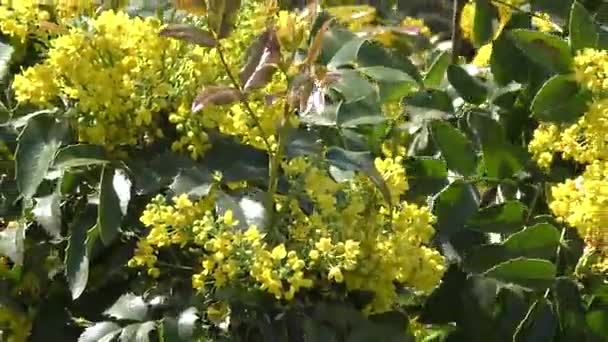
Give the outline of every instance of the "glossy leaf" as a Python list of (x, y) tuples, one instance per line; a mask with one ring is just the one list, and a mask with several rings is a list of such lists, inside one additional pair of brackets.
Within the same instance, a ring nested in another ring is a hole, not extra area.
[(235, 23), (241, 4), (241, 0), (206, 0), (207, 8), (207, 18), (209, 26), (219, 39), (222, 39), (228, 37), (234, 28)]
[(571, 71), (573, 59), (568, 44), (556, 36), (536, 31), (520, 29), (509, 32), (517, 47), (532, 61), (552, 72), (563, 73), (567, 73)]
[(24, 222), (17, 221), (13, 221), (13, 224), (8, 224), (0, 233), (0, 254), (9, 258), (15, 265), (19, 266), (23, 265), (25, 249), (25, 238), (26, 228)]
[(590, 94), (584, 91), (578, 84), (572, 75), (556, 75), (547, 81), (538, 92), (534, 98), (531, 107), (534, 116), (540, 120), (558, 123), (573, 123), (586, 112), (590, 98)]
[(556, 276), (556, 268), (554, 264), (549, 261), (540, 259), (516, 258), (497, 265), (485, 272), (485, 275), (507, 283), (513, 283), (521, 286), (541, 289), (551, 286)]
[(62, 217), (60, 207), (60, 197), (58, 193), (55, 192), (43, 197), (35, 198), (36, 204), (32, 211), (34, 218), (42, 227), (53, 239), (58, 240), (61, 238), (61, 223)]
[(478, 206), (478, 195), (474, 187), (469, 184), (459, 181), (455, 181), (439, 193), (434, 202), (433, 211), (437, 218), (437, 228), (438, 234), (444, 235), (448, 237), (463, 229), (468, 221), (476, 211)]
[(195, 99), (192, 105), (192, 112), (196, 113), (202, 110), (209, 105), (227, 105), (236, 102), (240, 99), (240, 94), (238, 90), (232, 87), (222, 86), (207, 86), (201, 91)]
[(445, 121), (434, 121), (430, 124), (433, 137), (439, 148), (443, 157), (446, 161), (449, 169), (453, 170), (465, 176), (471, 176), (476, 170), (477, 160), (477, 156), (470, 141), (466, 136), (457, 129)]
[(18, 145), (15, 156), (16, 166), (16, 174), (17, 184), (21, 193), (24, 198), (29, 199), (34, 196), (40, 184), (44, 178), (64, 138), (67, 127), (66, 122), (59, 122), (52, 118), (45, 115), (39, 115), (30, 119), (18, 139)]
[(579, 1), (574, 1), (572, 4), (572, 8), (570, 14), (569, 30), (570, 38), (570, 45), (573, 51), (580, 50), (586, 48), (593, 48), (597, 47), (599, 37), (597, 27), (593, 17)]
[(119, 189), (115, 187), (115, 170), (111, 167), (104, 167), (101, 175), (97, 225), (99, 229), (101, 239), (105, 245), (109, 245), (117, 237), (122, 220), (123, 215), (118, 192), (130, 191), (130, 187), (127, 189)]
[(109, 161), (104, 148), (98, 145), (80, 144), (70, 145), (60, 149), (55, 156), (53, 166), (59, 169), (66, 169), (74, 167), (78, 167), (96, 165), (108, 163)]
[(473, 42), (478, 47), (490, 42), (494, 37), (494, 20), (497, 19), (497, 11), (496, 9), (490, 0), (475, 0), (475, 8), (473, 22)]
[(263, 87), (270, 82), (275, 71), (277, 71), (281, 56), (279, 42), (274, 29), (267, 29), (252, 45), (248, 51), (246, 63), (239, 75), (244, 90), (247, 91)]
[(214, 47), (217, 45), (217, 41), (215, 39), (212, 34), (207, 31), (202, 30), (193, 25), (185, 24), (170, 24), (161, 30), (159, 34), (161, 36), (174, 38), (205, 47)]
[(482, 209), (477, 213), (468, 221), (467, 226), (468, 228), (483, 232), (508, 233), (512, 233), (519, 230), (523, 226), (526, 212), (525, 206), (520, 201), (509, 201), (501, 204), (487, 207)]
[(554, 289), (556, 302), (556, 311), (559, 318), (561, 333), (564, 341), (587, 340), (588, 338), (587, 334), (588, 328), (585, 319), (585, 310), (579, 289), (576, 282), (566, 277), (559, 277), (556, 281)]
[(146, 316), (148, 311), (148, 307), (141, 296), (134, 295), (133, 293), (126, 293), (119, 298), (113, 305), (104, 312), (105, 315), (121, 320), (126, 320), (143, 321)]
[(477, 104), (483, 103), (487, 96), (487, 89), (481, 82), (471, 75), (463, 68), (457, 65), (450, 65), (447, 70), (447, 76), (450, 83), (464, 100), (470, 103)]
[(94, 211), (86, 209), (82, 211), (80, 215), (74, 220), (70, 226), (70, 236), (66, 251), (65, 264), (65, 271), (71, 293), (73, 299), (78, 299), (85, 290), (89, 277), (89, 254), (87, 248), (87, 233), (95, 224), (95, 220)]
[(451, 52), (444, 51), (437, 56), (431, 65), (424, 78), (424, 86), (432, 88), (439, 88), (446, 76), (447, 69), (450, 64), (451, 60)]
[(110, 342), (121, 332), (122, 328), (114, 322), (101, 322), (93, 325), (85, 329), (81, 336), (78, 338), (78, 342)]

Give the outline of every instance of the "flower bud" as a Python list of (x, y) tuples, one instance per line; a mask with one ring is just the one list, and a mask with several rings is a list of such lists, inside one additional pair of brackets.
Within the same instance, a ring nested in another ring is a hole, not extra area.
[(291, 13), (287, 11), (280, 11), (278, 15), (277, 26), (277, 33), (278, 39), (284, 50), (293, 51), (298, 48), (304, 38), (305, 25), (305, 21), (295, 13)]

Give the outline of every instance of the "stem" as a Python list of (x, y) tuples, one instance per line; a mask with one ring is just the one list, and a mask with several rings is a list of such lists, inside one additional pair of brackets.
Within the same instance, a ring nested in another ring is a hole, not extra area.
[(221, 46), (218, 41), (216, 48), (221, 62), (231, 82), (238, 92), (239, 96), (241, 102), (245, 108), (248, 114), (260, 131), (264, 144), (265, 144), (269, 154), (272, 154), (272, 146), (268, 140), (268, 135), (265, 133), (260, 121), (251, 108), (249, 104), (246, 99), (245, 95), (240, 84), (237, 80), (232, 73), (228, 64), (224, 56), (223, 50)]
[(466, 3), (466, 0), (453, 0), (453, 6), (452, 29), (452, 35), (451, 39), (452, 49), (451, 63), (456, 64), (458, 60), (460, 53), (460, 48), (462, 37), (460, 26), (461, 22), (461, 15), (464, 7)]

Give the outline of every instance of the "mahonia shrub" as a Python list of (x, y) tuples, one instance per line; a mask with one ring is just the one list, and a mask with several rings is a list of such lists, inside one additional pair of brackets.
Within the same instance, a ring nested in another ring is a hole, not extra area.
[(606, 138), (608, 111), (608, 7), (599, 1), (457, 0), (453, 5), (439, 0), (359, 5), (347, 1), (297, 2), (269, 0), (81, 1), (22, 1), (0, 1), (0, 286), (0, 341), (443, 341), (564, 340), (600, 341), (608, 339), (608, 142)]

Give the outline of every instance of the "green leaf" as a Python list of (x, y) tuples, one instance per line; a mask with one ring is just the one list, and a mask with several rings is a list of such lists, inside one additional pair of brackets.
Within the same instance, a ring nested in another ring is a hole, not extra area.
[(53, 239), (57, 240), (61, 240), (61, 223), (60, 196), (56, 191), (51, 194), (43, 197), (35, 198), (36, 204), (32, 212), (34, 218)]
[(525, 218), (526, 210), (525, 206), (520, 201), (509, 201), (504, 203), (487, 207), (482, 209), (477, 213), (467, 222), (467, 228), (487, 233), (491, 232), (500, 233), (512, 233), (518, 231), (523, 226)]
[(368, 67), (361, 67), (356, 69), (361, 73), (365, 75), (378, 82), (382, 82), (399, 83), (405, 82), (415, 84), (416, 82), (414, 79), (404, 72), (400, 70), (383, 66), (370, 66)]
[(0, 254), (7, 257), (17, 266), (23, 266), (25, 247), (24, 243), (26, 227), (24, 222), (20, 221), (13, 221), (14, 223), (6, 226), (0, 233)]
[(547, 299), (543, 298), (538, 300), (533, 304), (525, 318), (518, 327), (513, 338), (513, 342), (525, 342), (548, 341), (554, 341), (558, 327), (558, 321), (551, 304)]
[(102, 171), (100, 183), (100, 190), (98, 212), (98, 220), (97, 225), (99, 229), (102, 242), (107, 245), (113, 242), (118, 234), (123, 215), (121, 208), (118, 192), (114, 184), (115, 172), (114, 168), (107, 166)]
[(367, 42), (367, 39), (358, 38), (354, 38), (342, 46), (333, 56), (327, 65), (328, 68), (335, 70), (341, 67), (351, 65), (355, 63), (357, 59), (360, 50), (363, 44)]
[(87, 236), (88, 232), (95, 224), (95, 218), (91, 207), (81, 211), (80, 215), (74, 220), (70, 226), (70, 235), (66, 251), (65, 264), (65, 271), (71, 293), (73, 299), (77, 299), (84, 291), (88, 282), (89, 272), (89, 257), (87, 247)]
[(555, 291), (556, 309), (560, 322), (562, 341), (583, 341), (588, 340), (587, 333), (588, 329), (585, 319), (585, 311), (582, 300), (581, 294), (576, 283), (572, 280), (566, 277), (559, 277), (556, 281), (554, 291)]
[(115, 323), (111, 322), (99, 322), (85, 329), (83, 333), (79, 336), (78, 342), (110, 342), (121, 332), (122, 328)]
[(455, 181), (443, 190), (436, 198), (433, 207), (434, 214), (437, 218), (437, 233), (448, 237), (464, 228), (466, 223), (477, 210), (478, 206), (478, 194), (473, 186), (461, 181)]
[(550, 224), (546, 223), (540, 223), (522, 230), (510, 236), (503, 244), (507, 251), (515, 255), (521, 255), (529, 257), (544, 258), (551, 258), (555, 257), (556, 250), (560, 242), (560, 234), (557, 228)]
[(30, 119), (18, 139), (18, 144), (15, 157), (16, 163), (16, 174), (17, 184), (21, 194), (26, 199), (31, 199), (37, 191), (38, 187), (44, 178), (65, 135), (67, 128), (67, 123), (58, 121), (45, 115), (39, 115)]
[(473, 29), (473, 42), (477, 48), (489, 42), (494, 38), (494, 21), (497, 17), (498, 12), (490, 0), (475, 0), (475, 5)]
[(580, 2), (574, 1), (571, 8), (569, 27), (570, 41), (570, 45), (573, 51), (581, 50), (585, 48), (596, 48), (598, 43), (598, 32), (596, 24), (592, 16)]
[(485, 167), (486, 175), (489, 177), (502, 179), (512, 177), (522, 169), (522, 161), (526, 153), (512, 144), (507, 140), (503, 127), (497, 122), (484, 113), (478, 112), (470, 112), (468, 120), (473, 130), (480, 140), (483, 154), (483, 162)]
[(586, 315), (586, 321), (590, 331), (600, 338), (600, 340), (605, 341), (608, 337), (608, 308), (605, 307), (589, 310)]
[(431, 88), (439, 88), (444, 80), (448, 67), (451, 61), (451, 52), (445, 51), (438, 55), (427, 72), (424, 78), (424, 86)]
[(331, 88), (340, 93), (346, 102), (354, 102), (374, 95), (375, 91), (373, 84), (368, 81), (359, 74), (356, 70), (343, 69), (336, 72), (337, 79), (336, 83), (332, 83)]
[(568, 73), (571, 71), (573, 60), (568, 44), (559, 37), (545, 33), (531, 30), (518, 29), (510, 32), (510, 36), (514, 41), (516, 46), (531, 60), (551, 72), (564, 73)]
[(506, 85), (513, 81), (521, 83), (527, 83), (529, 76), (529, 61), (522, 51), (517, 48), (513, 40), (509, 38), (507, 32), (503, 32), (493, 43), (492, 52), (490, 59), (490, 66), (493, 77), (496, 82), (501, 85)]
[(126, 320), (143, 321), (148, 313), (148, 307), (141, 296), (138, 296), (132, 293), (126, 293), (120, 297), (113, 305), (104, 312), (105, 315), (120, 320)]
[(368, 67), (363, 67), (356, 69), (361, 73), (375, 81), (378, 85), (380, 98), (382, 102), (389, 102), (396, 101), (409, 94), (417, 88), (417, 82), (406, 73), (398, 69), (381, 66), (372, 66)]
[(82, 144), (77, 144), (75, 145), (70, 145), (60, 149), (57, 153), (54, 160), (54, 167), (60, 169), (66, 169), (76, 167), (96, 165), (108, 163), (109, 161), (104, 148), (98, 145)]
[(367, 152), (362, 152), (348, 151), (338, 147), (332, 146), (327, 151), (325, 155), (328, 162), (333, 165), (343, 170), (352, 171), (359, 171), (368, 176), (380, 191), (387, 203), (391, 203), (391, 198), (390, 191), (384, 180), (378, 170), (376, 168), (371, 153)]
[(472, 76), (463, 68), (457, 65), (450, 65), (447, 70), (447, 76), (450, 83), (464, 100), (470, 103), (477, 104), (483, 103), (487, 97), (487, 88), (478, 80)]
[(504, 282), (511, 283), (526, 287), (543, 289), (552, 285), (556, 275), (556, 268), (554, 264), (549, 261), (540, 259), (517, 258), (499, 264), (485, 272), (484, 275), (491, 277)]
[(371, 125), (375, 126), (384, 122), (388, 119), (382, 115), (382, 110), (379, 103), (373, 99), (368, 97), (369, 98), (364, 98), (358, 101), (346, 103), (342, 101), (339, 105), (337, 111), (337, 126), (344, 128), (354, 128), (363, 125)]
[(424, 196), (433, 195), (441, 191), (448, 183), (447, 177), (448, 175), (448, 170), (445, 161), (437, 159), (421, 157), (416, 158), (408, 158), (405, 162), (406, 174), (417, 181), (409, 183), (411, 184), (407, 194), (418, 196)]
[(14, 52), (14, 48), (10, 45), (4, 43), (0, 43), (0, 82), (3, 82), (7, 75), (10, 69), (10, 65), (12, 57)]
[(449, 169), (457, 172), (465, 176), (469, 176), (475, 173), (477, 162), (477, 156), (473, 148), (472, 144), (465, 135), (456, 128), (444, 121), (435, 120), (431, 124), (431, 129), (433, 137), (447, 163)]
[(588, 107), (588, 103), (591, 98), (589, 93), (580, 88), (578, 83), (572, 75), (555, 75), (546, 82), (537, 93), (531, 105), (531, 110), (534, 116), (540, 120), (559, 123), (570, 123), (574, 122), (585, 113)]

